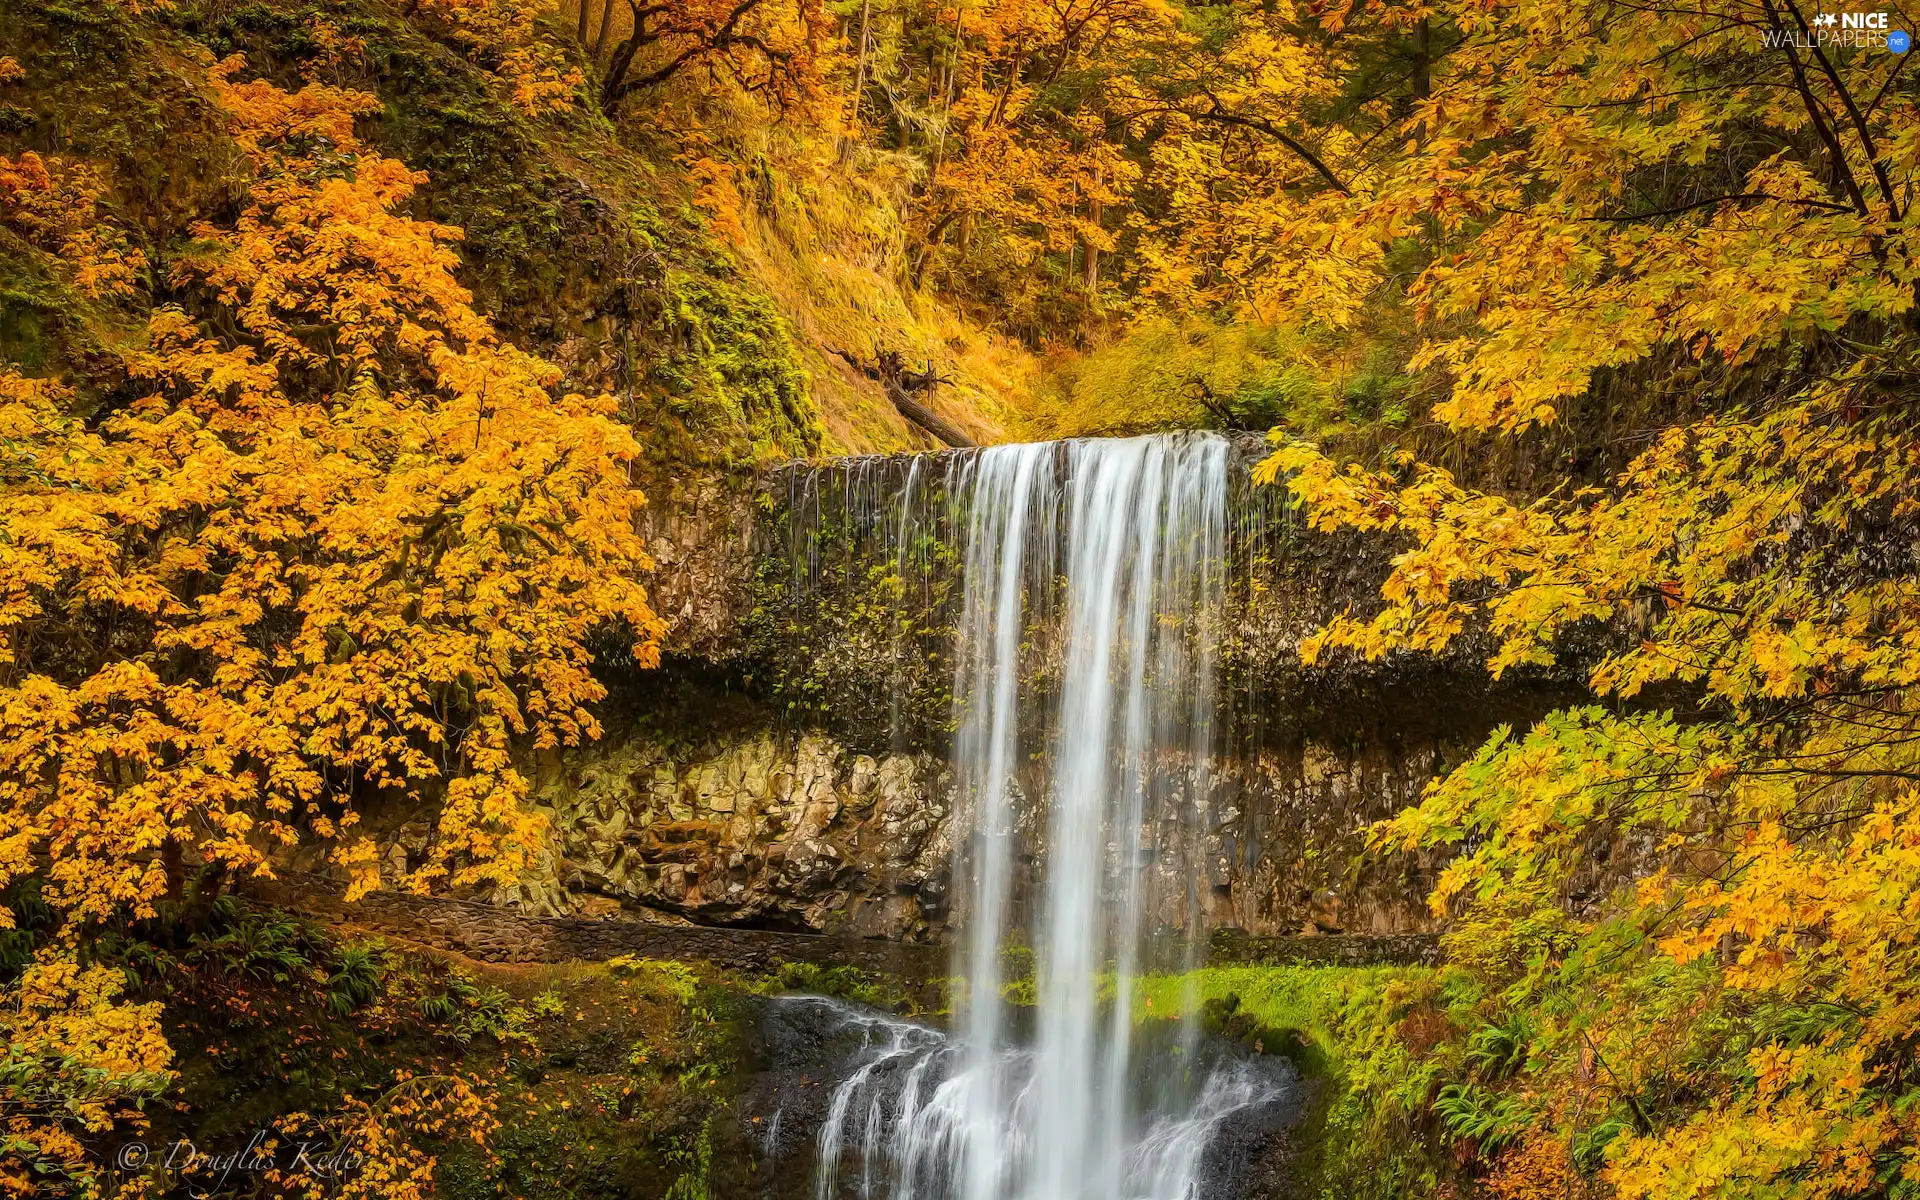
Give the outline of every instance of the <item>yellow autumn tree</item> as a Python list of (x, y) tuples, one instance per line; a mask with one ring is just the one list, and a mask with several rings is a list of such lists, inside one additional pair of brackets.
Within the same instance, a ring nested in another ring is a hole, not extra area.
[[(1140, 138), (1146, 187), (1155, 200), (1134, 215), (1136, 272), (1142, 293), (1175, 310), (1207, 309), (1279, 323), (1351, 324), (1380, 280), (1377, 240), (1348, 217), (1350, 202), (1373, 178), (1383, 157), (1380, 135), (1398, 111), (1390, 80), (1379, 80), (1378, 47), (1314, 26), (1309, 8), (1278, 0), (1189, 7), (1177, 29), (1154, 45), (1150, 68), (1133, 73), (1118, 107)], [(1373, 93), (1361, 100), (1348, 96), (1358, 85)]]
[[(1374, 530), (1396, 547), (1378, 604), (1335, 620), (1304, 644), (1304, 655), (1433, 653), (1473, 637), (1496, 675), (1579, 660), (1598, 705), (1555, 712), (1528, 730), (1505, 730), (1375, 835), (1382, 852), (1446, 846), (1456, 854), (1432, 899), (1437, 911), (1464, 915), (1480, 947), (1467, 956), (1489, 1027), (1523, 1013), (1533, 1030), (1518, 1084), (1484, 1071), (1447, 1094), (1442, 1109), (1482, 1137), (1497, 1113), (1530, 1163), (1560, 1145), (1574, 1167), (1623, 1196), (1671, 1199), (1912, 1195), (1920, 1185), (1915, 1029), (1920, 1003), (1920, 874), (1919, 568), (1910, 535), (1920, 511), (1920, 410), (1914, 406), (1916, 249), (1910, 199), (1920, 165), (1920, 105), (1895, 56), (1818, 37), (1795, 6), (1764, 1), (1608, 12), (1552, 4), (1442, 5), (1426, 11), (1448, 48), (1402, 126), (1403, 153), (1314, 196), (1350, 232), (1328, 246), (1354, 271), (1383, 277), (1396, 243), (1419, 242), (1427, 259), (1408, 284), (1428, 339), (1413, 361), (1447, 384), (1433, 415), (1479, 447), (1580, 419), (1603, 384), (1647, 425), (1592, 483), (1531, 495), (1480, 491), (1404, 452), (1369, 470), (1289, 442), (1261, 470), (1299, 496), (1317, 527)], [(1472, 1111), (1476, 1090), (1523, 1090), (1527, 1103)], [(1605, 900), (1561, 912), (1599, 878)]]
[[(942, 78), (938, 110), (923, 117), (931, 159), (923, 197), (915, 207), (916, 278), (942, 263), (951, 276), (971, 275), (973, 288), (991, 291), (1004, 319), (1031, 322), (1043, 301), (1042, 259), (1048, 255), (1078, 257), (1080, 267), (1074, 290), (1097, 290), (1101, 257), (1116, 247), (1114, 227), (1141, 169), (1120, 136), (1123, 117), (1114, 105), (1128, 90), (1125, 74), (1132, 59), (1176, 32), (1180, 9), (1164, 0), (1103, 0), (1061, 5), (1019, 1), (985, 6), (937, 5), (924, 17), (934, 28), (952, 31)], [(912, 114), (896, 110), (894, 121), (909, 124)]]
[[(456, 230), (405, 215), (420, 175), (362, 144), (354, 120), (379, 106), (371, 96), (311, 84), (292, 94), (264, 81), (241, 82), (238, 58), (211, 68), (208, 81), (255, 173), (247, 205), (228, 225), (206, 225), (168, 283), (194, 307), (157, 309), (125, 359), (124, 382), (90, 410), (60, 383), (0, 370), (0, 887), (34, 873), (60, 927), (18, 991), (5, 1073), (8, 1180), (31, 1179), (35, 1160), (59, 1160), (84, 1177), (69, 1124), (96, 1125), (116, 1097), (140, 1094), (168, 1064), (150, 1006), (123, 1007), (76, 953), (97, 928), (148, 915), (198, 868), (203, 891), (235, 872), (267, 870), (274, 852), (306, 841), (327, 847), (357, 895), (377, 883), (372, 848), (356, 827), (363, 805), (379, 796), (432, 804), (439, 814), (431, 851), (407, 881), (413, 887), (513, 879), (541, 834), (515, 754), (596, 737), (590, 634), (618, 629), (650, 665), (661, 628), (636, 577), (648, 568), (626, 466), (637, 448), (608, 399), (560, 393), (557, 368), (500, 340), (454, 278)], [(99, 184), (84, 172), (23, 159), (0, 168), (0, 217), (76, 287), (110, 290), (145, 268), (91, 203)], [(77, 1071), (99, 1094), (53, 1085)], [(91, 216), (67, 229), (61, 208)]]
[(81, 965), (57, 949), (41, 953), (23, 972), (0, 1011), (0, 1033), (6, 1040), (5, 1058), (0, 1060), (0, 1139), (0, 1196), (32, 1196), (59, 1182), (89, 1187), (98, 1169), (84, 1139), (117, 1127), (137, 1131), (144, 1123), (143, 1104), (158, 1098), (172, 1081), (172, 1053), (160, 1027), (158, 1002), (131, 1004), (120, 1001), (125, 978), (120, 971), (100, 965)]

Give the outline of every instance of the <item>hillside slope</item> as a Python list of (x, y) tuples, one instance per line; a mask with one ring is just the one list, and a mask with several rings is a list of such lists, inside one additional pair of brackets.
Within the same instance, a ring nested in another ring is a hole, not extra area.
[[(792, 132), (762, 155), (760, 169), (723, 178), (663, 133), (664, 106), (684, 100), (772, 140), (748, 98), (720, 89), (663, 95), (648, 105), (629, 105), (619, 129), (596, 109), (583, 77), (561, 100), (531, 107), (437, 9), (375, 0), (140, 6), (93, 0), (0, 3), (0, 55), (19, 63), (19, 76), (0, 85), (0, 156), (32, 151), (92, 169), (102, 186), (102, 204), (144, 234), (136, 308), (182, 302), (167, 269), (199, 223), (231, 212), (245, 191), (246, 169), (204, 87), (207, 66), (234, 53), (246, 56), (246, 72), (290, 88), (312, 84), (370, 91), (385, 105), (363, 131), (379, 149), (426, 173), (415, 215), (464, 228), (462, 279), (494, 322), (518, 343), (561, 364), (571, 387), (615, 393), (651, 457), (663, 465), (719, 465), (935, 445), (837, 352), (866, 356), (890, 348), (944, 376), (931, 406), (979, 440), (1000, 435), (1032, 372), (1029, 358), (940, 305), (902, 290), (887, 249), (885, 197), (861, 173), (837, 171), (817, 140)], [(35, 372), (77, 374), (93, 382), (96, 402), (112, 389), (125, 322), (37, 269), (23, 245), (0, 245), (0, 354)], [(535, 30), (544, 51), (566, 56), (570, 42), (544, 23)]]

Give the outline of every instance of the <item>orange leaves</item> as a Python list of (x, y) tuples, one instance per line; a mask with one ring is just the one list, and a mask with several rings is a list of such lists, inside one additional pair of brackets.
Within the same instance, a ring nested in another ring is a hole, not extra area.
[(1564, 1142), (1552, 1137), (1537, 1137), (1502, 1155), (1486, 1181), (1488, 1191), (1499, 1200), (1570, 1200), (1592, 1193), (1591, 1185), (1576, 1172), (1569, 1160), (1568, 1147)]
[[(660, 629), (636, 576), (650, 565), (633, 523), (642, 498), (627, 482), (635, 443), (608, 399), (557, 393), (558, 369), (502, 341), (452, 276), (454, 231), (399, 212), (421, 177), (358, 142), (353, 119), (378, 107), (368, 96), (312, 84), (296, 92), (234, 80), (241, 63), (228, 60), (211, 77), (256, 172), (248, 205), (229, 224), (198, 229), (214, 250), (175, 269), (218, 307), (208, 322), (173, 308), (151, 313), (143, 346), (125, 355), (127, 401), (78, 421), (61, 386), (0, 369), (0, 882), (34, 871), (67, 930), (153, 913), (183, 859), (236, 872), (267, 870), (273, 854), (300, 840), (328, 844), (354, 895), (382, 882), (356, 805), (380, 793), (440, 809), (437, 834), (408, 884), (512, 880), (543, 831), (517, 765), (523, 752), (597, 736), (588, 634), (613, 623), (634, 637), (636, 662), (653, 662)], [(121, 1102), (165, 1087), (167, 1054), (151, 1007), (120, 1004), (109, 972), (82, 970), (65, 950), (27, 972), (25, 1005), (7, 1029), (25, 1078), (62, 1110), (8, 1108), (12, 1143), (83, 1178), (92, 1168), (62, 1121), (110, 1121)], [(90, 203), (100, 181), (77, 167), (26, 157), (5, 163), (5, 218), (84, 286), (119, 234)], [(473, 1090), (455, 1082), (367, 1110), (364, 1134), (394, 1153), (355, 1184), (403, 1195), (424, 1185), (433, 1161), (411, 1147), (412, 1129), (485, 1131)], [(33, 1183), (0, 1171), (0, 1188)]]
[[(1022, 2), (968, 8), (955, 16), (929, 12), (930, 23), (961, 35), (941, 73), (941, 109), (927, 147), (932, 164), (928, 202), (919, 209), (923, 264), (940, 254), (949, 235), (965, 243), (978, 228), (993, 247), (970, 262), (966, 244), (950, 258), (956, 270), (992, 270), (1002, 278), (1011, 320), (1044, 306), (1032, 268), (1049, 255), (1083, 256), (1079, 287), (1098, 290), (1100, 257), (1116, 247), (1120, 213), (1144, 172), (1138, 156), (1127, 151), (1122, 130), (1138, 101), (1121, 65), (1134, 55), (1150, 55), (1178, 34), (1179, 9), (1163, 0), (1103, 0), (1064, 6)], [(1069, 77), (1078, 81), (1073, 88), (1054, 86)]]
[[(641, 498), (625, 477), (635, 445), (605, 399), (554, 395), (557, 369), (500, 341), (452, 276), (451, 230), (397, 213), (419, 176), (360, 147), (352, 127), (371, 99), (314, 84), (290, 94), (260, 82), (235, 83), (233, 60), (213, 74), (257, 173), (251, 202), (231, 228), (202, 230), (223, 252), (180, 269), (212, 284), (241, 340), (215, 342), (178, 310), (153, 314), (147, 347), (128, 363), (148, 394), (89, 430), (65, 417), (57, 388), (0, 375), (0, 426), (9, 432), (0, 651), (12, 657), (0, 708), (0, 782), (5, 845), (52, 855), (50, 899), (77, 916), (146, 909), (167, 884), (151, 852), (172, 838), (211, 860), (246, 869), (299, 832), (340, 842), (340, 861), (364, 887), (374, 878), (350, 808), (356, 787), (403, 790), (442, 803), (442, 832), (420, 878), (510, 879), (537, 837), (513, 747), (570, 744), (598, 734), (589, 706), (600, 697), (583, 641), (601, 623), (623, 621), (648, 662), (659, 627), (634, 576), (649, 565), (632, 523)], [(113, 624), (118, 635), (90, 635), (105, 661), (65, 657), (66, 633)]]
[[(1920, 625), (1920, 592), (1909, 577), (1866, 578), (1856, 572), (1852, 539), (1869, 535), (1920, 459), (1920, 441), (1899, 426), (1863, 427), (1837, 420), (1834, 397), (1821, 395), (1749, 420), (1717, 419), (1670, 431), (1626, 470), (1610, 494), (1546, 499), (1524, 507), (1458, 488), (1444, 472), (1422, 468), (1406, 486), (1357, 470), (1342, 472), (1310, 446), (1286, 444), (1262, 466), (1262, 479), (1280, 478), (1305, 502), (1316, 528), (1392, 529), (1408, 541), (1382, 591), (1387, 608), (1365, 623), (1337, 622), (1326, 639), (1377, 656), (1393, 648), (1438, 649), (1475, 616), (1501, 640), (1488, 665), (1497, 673), (1523, 663), (1547, 661), (1556, 637), (1578, 621), (1597, 619), (1650, 626), (1658, 635), (1616, 648), (1593, 667), (1589, 682), (1599, 692), (1630, 696), (1663, 681), (1706, 679), (1719, 697), (1741, 706), (1807, 696), (1825, 680), (1850, 679), (1875, 687), (1904, 687), (1920, 680), (1904, 629)], [(1831, 538), (1789, 555), (1783, 552), (1810, 520)]]
[(1920, 971), (1920, 935), (1913, 922), (1920, 914), (1920, 793), (1908, 787), (1896, 798), (1875, 805), (1837, 845), (1790, 840), (1777, 822), (1768, 822), (1745, 839), (1735, 855), (1729, 883), (1703, 882), (1684, 894), (1684, 903), (1699, 919), (1686, 931), (1669, 936), (1661, 948), (1682, 962), (1726, 941), (1740, 948), (1725, 972), (1729, 985), (1750, 992), (1816, 992), (1875, 1015), (1864, 1028), (1870, 1039), (1896, 1037), (1920, 1020), (1920, 997), (1889, 995), (1884, 973)]
[(746, 245), (748, 236), (745, 224), (747, 204), (736, 183), (738, 169), (709, 153), (708, 139), (696, 132), (687, 136), (693, 147), (678, 157), (695, 186), (694, 203), (707, 213), (710, 227), (726, 243), (738, 247)]
[[(1433, 412), (1453, 428), (1513, 432), (1549, 423), (1602, 372), (1644, 362), (1660, 351), (1738, 365), (1856, 321), (1896, 319), (1915, 305), (1912, 227), (1893, 179), (1911, 179), (1913, 103), (1869, 55), (1850, 56), (1817, 76), (1803, 103), (1786, 56), (1762, 44), (1757, 28), (1771, 19), (1744, 4), (1642, 9), (1604, 21), (1546, 0), (1499, 6), (1465, 2), (1388, 7), (1320, 17), (1323, 32), (1343, 32), (1331, 45), (1299, 31), (1287, 13), (1268, 23), (1239, 11), (1207, 41), (1211, 61), (1163, 77), (1153, 166), (1166, 202), (1149, 227), (1155, 289), (1176, 300), (1206, 277), (1206, 299), (1251, 310), (1270, 322), (1350, 323), (1381, 286), (1404, 287), (1429, 339), (1413, 359), (1415, 368), (1443, 368), (1450, 391)], [(1340, 99), (1372, 55), (1401, 56), (1415, 16), (1452, 45), (1423, 59), (1411, 94), (1367, 102)], [(1838, 124), (1832, 149), (1809, 126), (1831, 111), (1859, 114)], [(1184, 89), (1208, 99), (1164, 117), (1166, 91)], [(1387, 272), (1389, 254), (1424, 250), (1419, 268)], [(1161, 56), (1181, 63), (1175, 38)]]
[(267, 1173), (291, 1195), (316, 1200), (418, 1200), (436, 1193), (434, 1169), (438, 1158), (422, 1145), (460, 1137), (484, 1148), (500, 1126), (494, 1092), (478, 1079), (457, 1075), (414, 1075), (399, 1070), (393, 1087), (372, 1103), (347, 1095), (343, 1114), (323, 1122), (299, 1112), (282, 1118), (275, 1125), (290, 1138), (309, 1145), (329, 1147), (335, 1158), (324, 1160), (330, 1169), (316, 1169), (312, 1163)]
[(143, 253), (132, 247), (124, 234), (103, 219), (98, 207), (106, 187), (97, 170), (85, 164), (71, 163), (26, 151), (15, 160), (0, 155), (0, 225), (12, 227), (39, 248), (59, 257), (73, 285), (90, 298), (120, 298), (131, 292), (147, 262)]
[(586, 79), (558, 48), (540, 39), (534, 23), (539, 14), (556, 9), (551, 0), (422, 0), (418, 10), (446, 24), (455, 40), (486, 67), (497, 72), (509, 85), (512, 103), (531, 115), (568, 110)]
[(1702, 1113), (1658, 1135), (1623, 1138), (1605, 1177), (1623, 1194), (1662, 1200), (1694, 1200), (1707, 1197), (1788, 1196), (1813, 1200), (1869, 1193), (1890, 1162), (1912, 1159), (1912, 1120), (1880, 1101), (1865, 1086), (1869, 1048), (1829, 1038), (1813, 1045), (1760, 1047), (1750, 1055), (1755, 1089), (1711, 1113)]
[[(1519, 505), (1459, 488), (1443, 471), (1402, 467), (1396, 478), (1339, 468), (1309, 447), (1285, 445), (1261, 469), (1263, 479), (1285, 479), (1322, 527), (1376, 528), (1405, 539), (1372, 618), (1336, 620), (1313, 641), (1374, 654), (1441, 647), (1474, 621), (1495, 637), (1492, 670), (1553, 659), (1561, 635), (1583, 620), (1604, 639), (1588, 683), (1613, 702), (1662, 686), (1695, 706), (1683, 715), (1597, 707), (1552, 713), (1518, 739), (1501, 730), (1473, 759), (1431, 784), (1419, 804), (1372, 831), (1381, 849), (1456, 848), (1431, 897), (1437, 914), (1484, 907), (1492, 924), (1513, 897), (1544, 894), (1554, 903), (1628, 845), (1634, 870), (1659, 870), (1633, 887), (1614, 875), (1581, 952), (1527, 985), (1545, 1008), (1588, 1013), (1594, 991), (1633, 998), (1609, 1016), (1611, 1069), (1634, 1080), (1629, 1096), (1684, 1096), (1613, 1145), (1604, 1178), (1623, 1196), (1678, 1200), (1853, 1196), (1920, 1160), (1920, 1120), (1900, 1101), (1906, 1048), (1920, 1015), (1920, 796), (1912, 790), (1920, 589), (1910, 559), (1880, 551), (1920, 466), (1920, 444), (1908, 415), (1854, 413), (1845, 385), (1829, 383), (1751, 413), (1710, 417), (1664, 430), (1605, 487)], [(1584, 1067), (1566, 1058), (1528, 1083), (1559, 1095), (1564, 1113), (1586, 1103)], [(1649, 1040), (1657, 1032), (1688, 1046), (1685, 1059)], [(1584, 1030), (1592, 1018), (1571, 1015), (1564, 1031)]]
[(312, 83), (290, 93), (264, 80), (235, 83), (232, 77), (245, 68), (245, 57), (235, 54), (209, 68), (208, 79), (223, 106), (232, 116), (231, 133), (237, 143), (258, 162), (264, 147), (309, 137), (333, 153), (354, 154), (361, 148), (353, 125), (357, 118), (381, 111), (380, 101), (370, 94)]
[[(1521, 1196), (1599, 1123), (1610, 1132), (1581, 1159), (1605, 1186), (1632, 1200), (1812, 1200), (1881, 1193), (1920, 1176), (1920, 1118), (1912, 1108), (1912, 1031), (1920, 1026), (1920, 804), (1911, 787), (1920, 774), (1920, 578), (1910, 546), (1920, 435), (1910, 403), (1915, 224), (1888, 178), (1910, 179), (1914, 93), (1866, 56), (1846, 57), (1797, 82), (1793, 56), (1761, 46), (1748, 8), (1648, 9), (1608, 16), (1529, 0), (1436, 8), (1454, 37), (1398, 155), (1376, 159), (1329, 216), (1378, 240), (1411, 235), (1430, 256), (1407, 287), (1428, 340), (1410, 362), (1448, 389), (1432, 413), (1454, 429), (1517, 434), (1642, 388), (1695, 414), (1682, 420), (1636, 400), (1635, 458), (1596, 486), (1525, 499), (1473, 493), (1444, 472), (1399, 461), (1382, 473), (1342, 467), (1309, 446), (1284, 444), (1260, 470), (1301, 498), (1315, 527), (1381, 530), (1398, 548), (1376, 607), (1330, 622), (1302, 651), (1430, 652), (1483, 632), (1491, 671), (1579, 662), (1600, 705), (1551, 713), (1518, 736), (1505, 729), (1372, 836), (1378, 849), (1450, 851), (1431, 899), (1437, 913), (1462, 915), (1466, 971), (1544, 1027), (1517, 1089), (1542, 1102), (1540, 1127), (1491, 1169), (1495, 1192)], [(1514, 901), (1567, 919), (1565, 938), (1536, 937)], [(1507, 968), (1488, 967), (1473, 941), (1516, 945)], [(1882, 97), (1835, 126), (1812, 129), (1862, 96)]]

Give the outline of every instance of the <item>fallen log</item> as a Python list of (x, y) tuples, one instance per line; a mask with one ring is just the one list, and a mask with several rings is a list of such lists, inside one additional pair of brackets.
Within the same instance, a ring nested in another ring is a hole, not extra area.
[(949, 446), (960, 448), (972, 447), (976, 444), (963, 431), (916, 398), (913, 392), (930, 392), (939, 382), (951, 382), (938, 375), (930, 363), (925, 370), (916, 372), (907, 368), (902, 356), (895, 350), (882, 350), (870, 362), (846, 350), (835, 350), (837, 354), (865, 376), (879, 382), (896, 409), (906, 419)]

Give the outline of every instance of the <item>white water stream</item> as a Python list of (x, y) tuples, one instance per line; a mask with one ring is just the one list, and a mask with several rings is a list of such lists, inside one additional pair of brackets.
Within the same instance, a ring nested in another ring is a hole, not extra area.
[[(1272, 1099), (1284, 1076), (1228, 1059), (1202, 1070), (1190, 1034), (1149, 1061), (1135, 1061), (1133, 981), (1150, 923), (1192, 941), (1200, 931), (1201, 862), (1215, 702), (1212, 641), (1203, 616), (1219, 607), (1229, 447), (1220, 438), (1195, 435), (1003, 446), (960, 457), (951, 468), (949, 494), (964, 507), (964, 600), (957, 665), (955, 771), (959, 800), (956, 869), (957, 972), (965, 979), (953, 1035), (848, 1009), (863, 1046), (859, 1068), (836, 1089), (821, 1132), (817, 1196), (908, 1200), (1187, 1200), (1196, 1195), (1203, 1154), (1224, 1119)], [(1007, 945), (1032, 947), (1032, 1013), (1017, 1013), (1002, 991), (1018, 984), (1003, 967)]]

